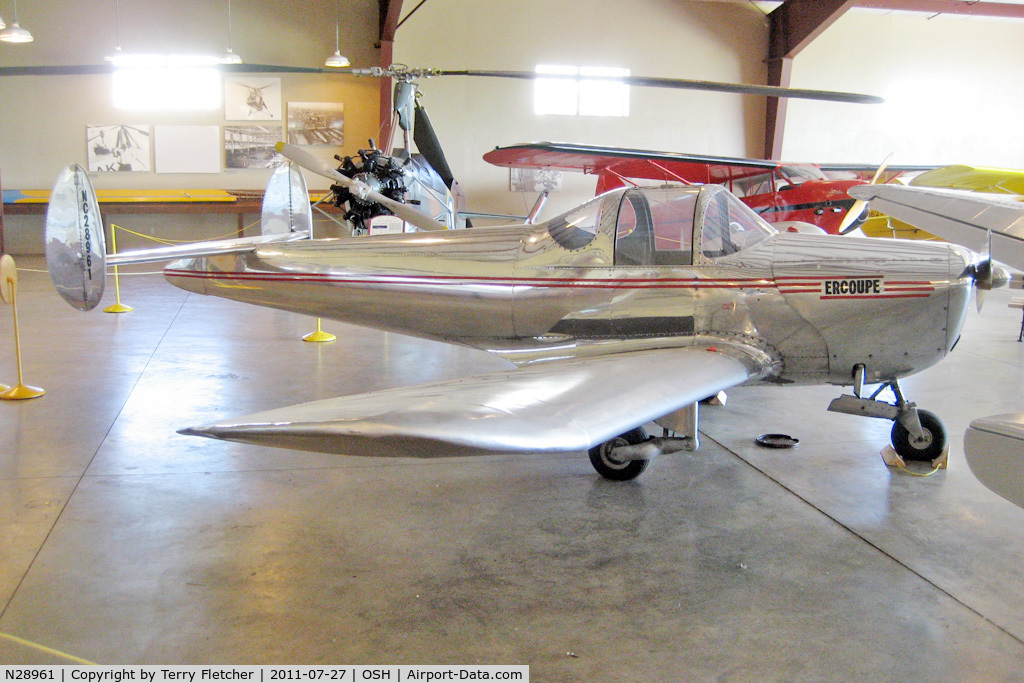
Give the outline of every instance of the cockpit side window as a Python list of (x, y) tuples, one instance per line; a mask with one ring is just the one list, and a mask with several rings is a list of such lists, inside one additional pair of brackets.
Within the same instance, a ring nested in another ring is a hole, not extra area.
[(549, 234), (564, 248), (574, 250), (587, 246), (596, 237), (602, 208), (604, 201), (602, 197), (598, 197), (575, 209), (551, 220), (548, 224)]
[(750, 196), (771, 193), (775, 191), (774, 180), (775, 180), (774, 173), (769, 172), (734, 180), (732, 184), (733, 191), (739, 196)]
[(617, 224), (615, 263), (619, 265), (690, 265), (692, 261), (692, 240), (694, 211), (698, 194), (696, 190), (689, 188), (676, 188), (663, 190), (632, 190), (625, 193), (620, 206)]
[(646, 203), (642, 195), (626, 192), (620, 205), (618, 222), (616, 228), (615, 261), (616, 265), (651, 265), (653, 258), (653, 244), (651, 218)]
[(753, 211), (730, 193), (722, 191), (715, 194), (708, 203), (705, 212), (702, 229), (702, 252), (705, 257), (715, 258), (735, 253), (741, 250), (750, 248), (768, 239), (775, 231)]

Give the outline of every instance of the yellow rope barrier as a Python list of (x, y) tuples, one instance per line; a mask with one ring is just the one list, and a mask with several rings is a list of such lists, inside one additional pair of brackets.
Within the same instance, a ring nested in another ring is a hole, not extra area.
[[(116, 303), (108, 307), (104, 308), (104, 312), (117, 314), (131, 312), (133, 308), (122, 303), (120, 298), (119, 275), (119, 270), (117, 265), (113, 266), (116, 298)], [(116, 256), (117, 251), (116, 228), (118, 226), (112, 224), (111, 235), (111, 239), (113, 252)]]
[[(195, 242), (198, 240), (177, 240), (166, 238), (161, 238), (137, 232), (119, 225), (111, 224), (111, 228), (123, 231), (138, 237), (166, 245), (179, 244), (185, 244)], [(237, 236), (238, 230), (236, 229), (223, 235), (210, 238), (200, 241), (214, 241), (222, 239), (226, 239)], [(257, 225), (261, 221), (255, 221), (243, 227), (243, 231), (248, 229)]]
[(0, 639), (5, 639), (15, 643), (38, 651), (57, 656), (72, 662), (85, 665), (94, 665), (97, 663), (64, 653), (58, 650), (29, 641), (6, 633), (0, 632)]
[(899, 465), (895, 465), (901, 470), (908, 474), (912, 476), (924, 478), (925, 477), (930, 477), (943, 468), (941, 464), (936, 466), (930, 471), (926, 473), (916, 472), (913, 471), (904, 466)]

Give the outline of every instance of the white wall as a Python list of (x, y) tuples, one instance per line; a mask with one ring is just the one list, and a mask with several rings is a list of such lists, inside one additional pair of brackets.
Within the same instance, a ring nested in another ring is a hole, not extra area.
[[(410, 66), (455, 69), (534, 70), (537, 63), (626, 67), (635, 75), (763, 83), (766, 76), (763, 61), (767, 43), (767, 20), (753, 5), (655, 0), (621, 2), (614, 0), (490, 0), (470, 3), (463, 0), (430, 0), (397, 31), (395, 59)], [(455, 175), (467, 190), (471, 210), (526, 212), (536, 197), (514, 195), (508, 191), (508, 170), (486, 164), (481, 155), (497, 146), (542, 140), (725, 155), (757, 155), (763, 147), (764, 101), (760, 98), (725, 94), (633, 88), (629, 118), (538, 116), (532, 112), (532, 84), (527, 81), (455, 77), (430, 79), (422, 83), (423, 100)], [(594, 179), (566, 174), (566, 191), (551, 197), (545, 217), (594, 195)]]
[[(72, 161), (86, 165), (86, 126), (110, 124), (190, 124), (223, 126), (226, 122), (223, 109), (201, 112), (126, 112), (112, 108), (110, 75), (0, 77), (0, 180), (4, 189), (50, 189), (60, 169)], [(232, 47), (247, 63), (319, 67), (335, 47), (335, 21), (341, 6), (341, 50), (357, 66), (377, 65), (380, 53), (373, 46), (378, 30), (376, 0), (304, 0), (300, 2), (278, 2), (274, 0), (232, 0)], [(19, 3), (20, 24), (33, 32), (35, 42), (22, 45), (0, 43), (0, 66), (83, 65), (100, 64), (115, 46), (114, 0), (36, 0)], [(133, 0), (120, 2), (120, 40), (124, 52), (222, 54), (227, 44), (227, 0)], [(345, 146), (316, 148), (317, 154), (329, 159), (336, 153), (352, 154), (378, 132), (379, 86), (376, 80), (336, 75), (281, 74), (283, 107), (290, 101), (337, 102), (345, 103)], [(93, 173), (95, 187), (118, 189), (183, 188), (263, 189), (270, 174), (264, 170), (235, 170), (212, 174)], [(174, 238), (204, 238), (228, 232), (235, 224), (234, 216), (191, 218), (178, 216), (123, 218), (126, 225)], [(39, 253), (42, 249), (42, 217), (5, 216), (7, 247), (13, 253)], [(327, 188), (329, 181), (307, 174), (310, 188)], [(12, 20), (5, 3), (3, 18)]]
[(968, 164), (1024, 169), (1024, 141), (1019, 122), (1024, 106), (1024, 91), (1018, 86), (1024, 73), (1024, 22), (961, 18), (948, 15), (934, 16), (924, 13), (886, 13), (851, 11), (833, 25), (795, 59), (792, 80), (793, 87), (826, 87), (878, 94), (888, 99), (886, 104), (857, 107), (806, 101), (791, 101), (783, 148), (784, 159), (799, 161), (878, 163), (894, 151), (893, 164)]

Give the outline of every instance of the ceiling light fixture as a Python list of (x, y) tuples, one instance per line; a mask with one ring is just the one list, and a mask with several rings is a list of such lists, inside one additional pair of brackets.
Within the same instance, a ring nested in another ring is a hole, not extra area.
[(336, 48), (333, 54), (328, 57), (325, 61), (325, 67), (341, 68), (350, 66), (350, 62), (347, 57), (340, 54), (339, 31), (340, 15), (341, 13), (340, 8), (341, 4), (339, 0), (338, 5), (338, 14), (336, 18)]
[[(18, 21), (17, 1), (14, 0), (14, 19), (11, 25), (6, 27), (0, 31), (0, 41), (15, 43), (25, 43), (32, 42), (34, 39), (31, 33), (27, 30), (20, 27)], [(0, 23), (3, 23), (1, 19)]]
[(231, 0), (227, 0), (228, 16), (228, 39), (226, 52), (220, 57), (220, 63), (226, 65), (241, 64), (243, 60), (239, 55), (233, 52), (231, 44)]

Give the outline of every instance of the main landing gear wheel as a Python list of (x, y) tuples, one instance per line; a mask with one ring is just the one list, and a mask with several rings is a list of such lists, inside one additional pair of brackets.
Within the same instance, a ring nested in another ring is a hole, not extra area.
[(623, 481), (634, 479), (645, 471), (649, 464), (650, 460), (622, 460), (615, 458), (611, 455), (612, 450), (620, 446), (641, 444), (647, 440), (648, 436), (644, 429), (638, 427), (594, 447), (589, 450), (589, 458), (596, 471), (603, 477), (610, 480)]
[(918, 414), (924, 433), (924, 438), (920, 439), (915, 438), (898, 420), (894, 423), (891, 433), (891, 442), (895, 451), (906, 461), (931, 461), (939, 457), (943, 452), (947, 443), (947, 432), (942, 422), (934, 413), (924, 410), (918, 410)]

